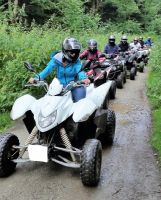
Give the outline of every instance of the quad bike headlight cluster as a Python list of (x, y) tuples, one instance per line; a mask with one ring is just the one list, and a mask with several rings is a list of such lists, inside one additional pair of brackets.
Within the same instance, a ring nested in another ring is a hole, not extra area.
[(39, 113), (38, 120), (39, 125), (43, 128), (45, 128), (49, 126), (55, 121), (57, 114), (57, 110), (56, 110), (49, 115), (50, 116), (44, 117), (41, 112)]

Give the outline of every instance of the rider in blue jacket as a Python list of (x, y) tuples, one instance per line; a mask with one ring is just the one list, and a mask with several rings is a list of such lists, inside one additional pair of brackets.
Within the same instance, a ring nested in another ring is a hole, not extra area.
[[(86, 84), (89, 84), (90, 82), (86, 75), (84, 71), (81, 71), (81, 63), (79, 57), (79, 55), (81, 47), (80, 43), (74, 38), (66, 38), (63, 43), (62, 46), (62, 51), (55, 54), (51, 59), (45, 68), (39, 75), (40, 80), (42, 80), (48, 76), (53, 70), (56, 70), (56, 76), (59, 80), (61, 84), (65, 87), (70, 81), (79, 80)], [(71, 92), (72, 92), (72, 97), (74, 102), (76, 102), (83, 98), (85, 98), (86, 94), (86, 90), (84, 86), (74, 88)], [(34, 83), (37, 79), (38, 81), (38, 77), (34, 77), (36, 78), (31, 78), (29, 79), (29, 83)]]
[(153, 43), (150, 37), (148, 37), (148, 39), (144, 41), (144, 43), (145, 45), (150, 47), (151, 45), (152, 47)]

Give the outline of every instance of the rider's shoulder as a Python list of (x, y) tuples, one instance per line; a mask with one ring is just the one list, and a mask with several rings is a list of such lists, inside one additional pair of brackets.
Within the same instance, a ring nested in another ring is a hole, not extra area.
[(61, 51), (57, 50), (55, 52), (54, 50), (50, 56), (51, 60), (53, 57), (54, 59), (56, 55), (57, 56), (61, 53), (63, 53)]

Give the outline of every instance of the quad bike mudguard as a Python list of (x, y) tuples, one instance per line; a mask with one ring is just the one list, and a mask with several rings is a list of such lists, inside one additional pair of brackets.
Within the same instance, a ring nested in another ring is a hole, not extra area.
[(23, 116), (27, 111), (31, 110), (31, 106), (36, 100), (37, 99), (32, 96), (28, 94), (25, 95), (17, 99), (14, 104), (12, 108), (10, 116), (11, 116), (11, 119), (15, 120)]
[(95, 111), (97, 107), (96, 104), (95, 104), (89, 99), (82, 99), (80, 100), (76, 103), (74, 107), (73, 120), (76, 122), (82, 122), (87, 120), (91, 114)]

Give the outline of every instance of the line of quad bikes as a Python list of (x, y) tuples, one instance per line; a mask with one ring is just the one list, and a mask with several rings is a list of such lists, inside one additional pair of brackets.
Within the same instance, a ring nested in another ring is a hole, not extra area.
[[(85, 61), (82, 66), (82, 68), (86, 73), (91, 82), (91, 84), (86, 88), (87, 92), (86, 98), (74, 103), (71, 97), (71, 90), (83, 84), (80, 81), (76, 82), (72, 81), (63, 89), (56, 77), (49, 86), (46, 82), (41, 80), (33, 84), (26, 84), (26, 86), (43, 87), (46, 91), (46, 95), (38, 99), (29, 94), (19, 97), (14, 103), (11, 112), (11, 118), (14, 120), (21, 120), (29, 134), (27, 135), (27, 139), (24, 144), (20, 144), (18, 137), (13, 133), (5, 133), (0, 138), (0, 177), (6, 177), (12, 174), (15, 170), (18, 163), (23, 163), (31, 161), (47, 162), (51, 161), (67, 167), (76, 168), (80, 169), (80, 176), (82, 183), (86, 186), (96, 186), (99, 182), (101, 170), (102, 156), (102, 148), (113, 144), (115, 133), (116, 120), (114, 111), (108, 108), (108, 103), (110, 99), (115, 99), (116, 92), (116, 88), (123, 88), (127, 78), (134, 81), (137, 71), (144, 72), (144, 67), (147, 65), (150, 51), (147, 49), (143, 49), (138, 51), (134, 51), (122, 52), (115, 58), (105, 54), (99, 58), (99, 61)], [(24, 64), (27, 69), (34, 73), (36, 73), (34, 68), (30, 63), (26, 62)]]

